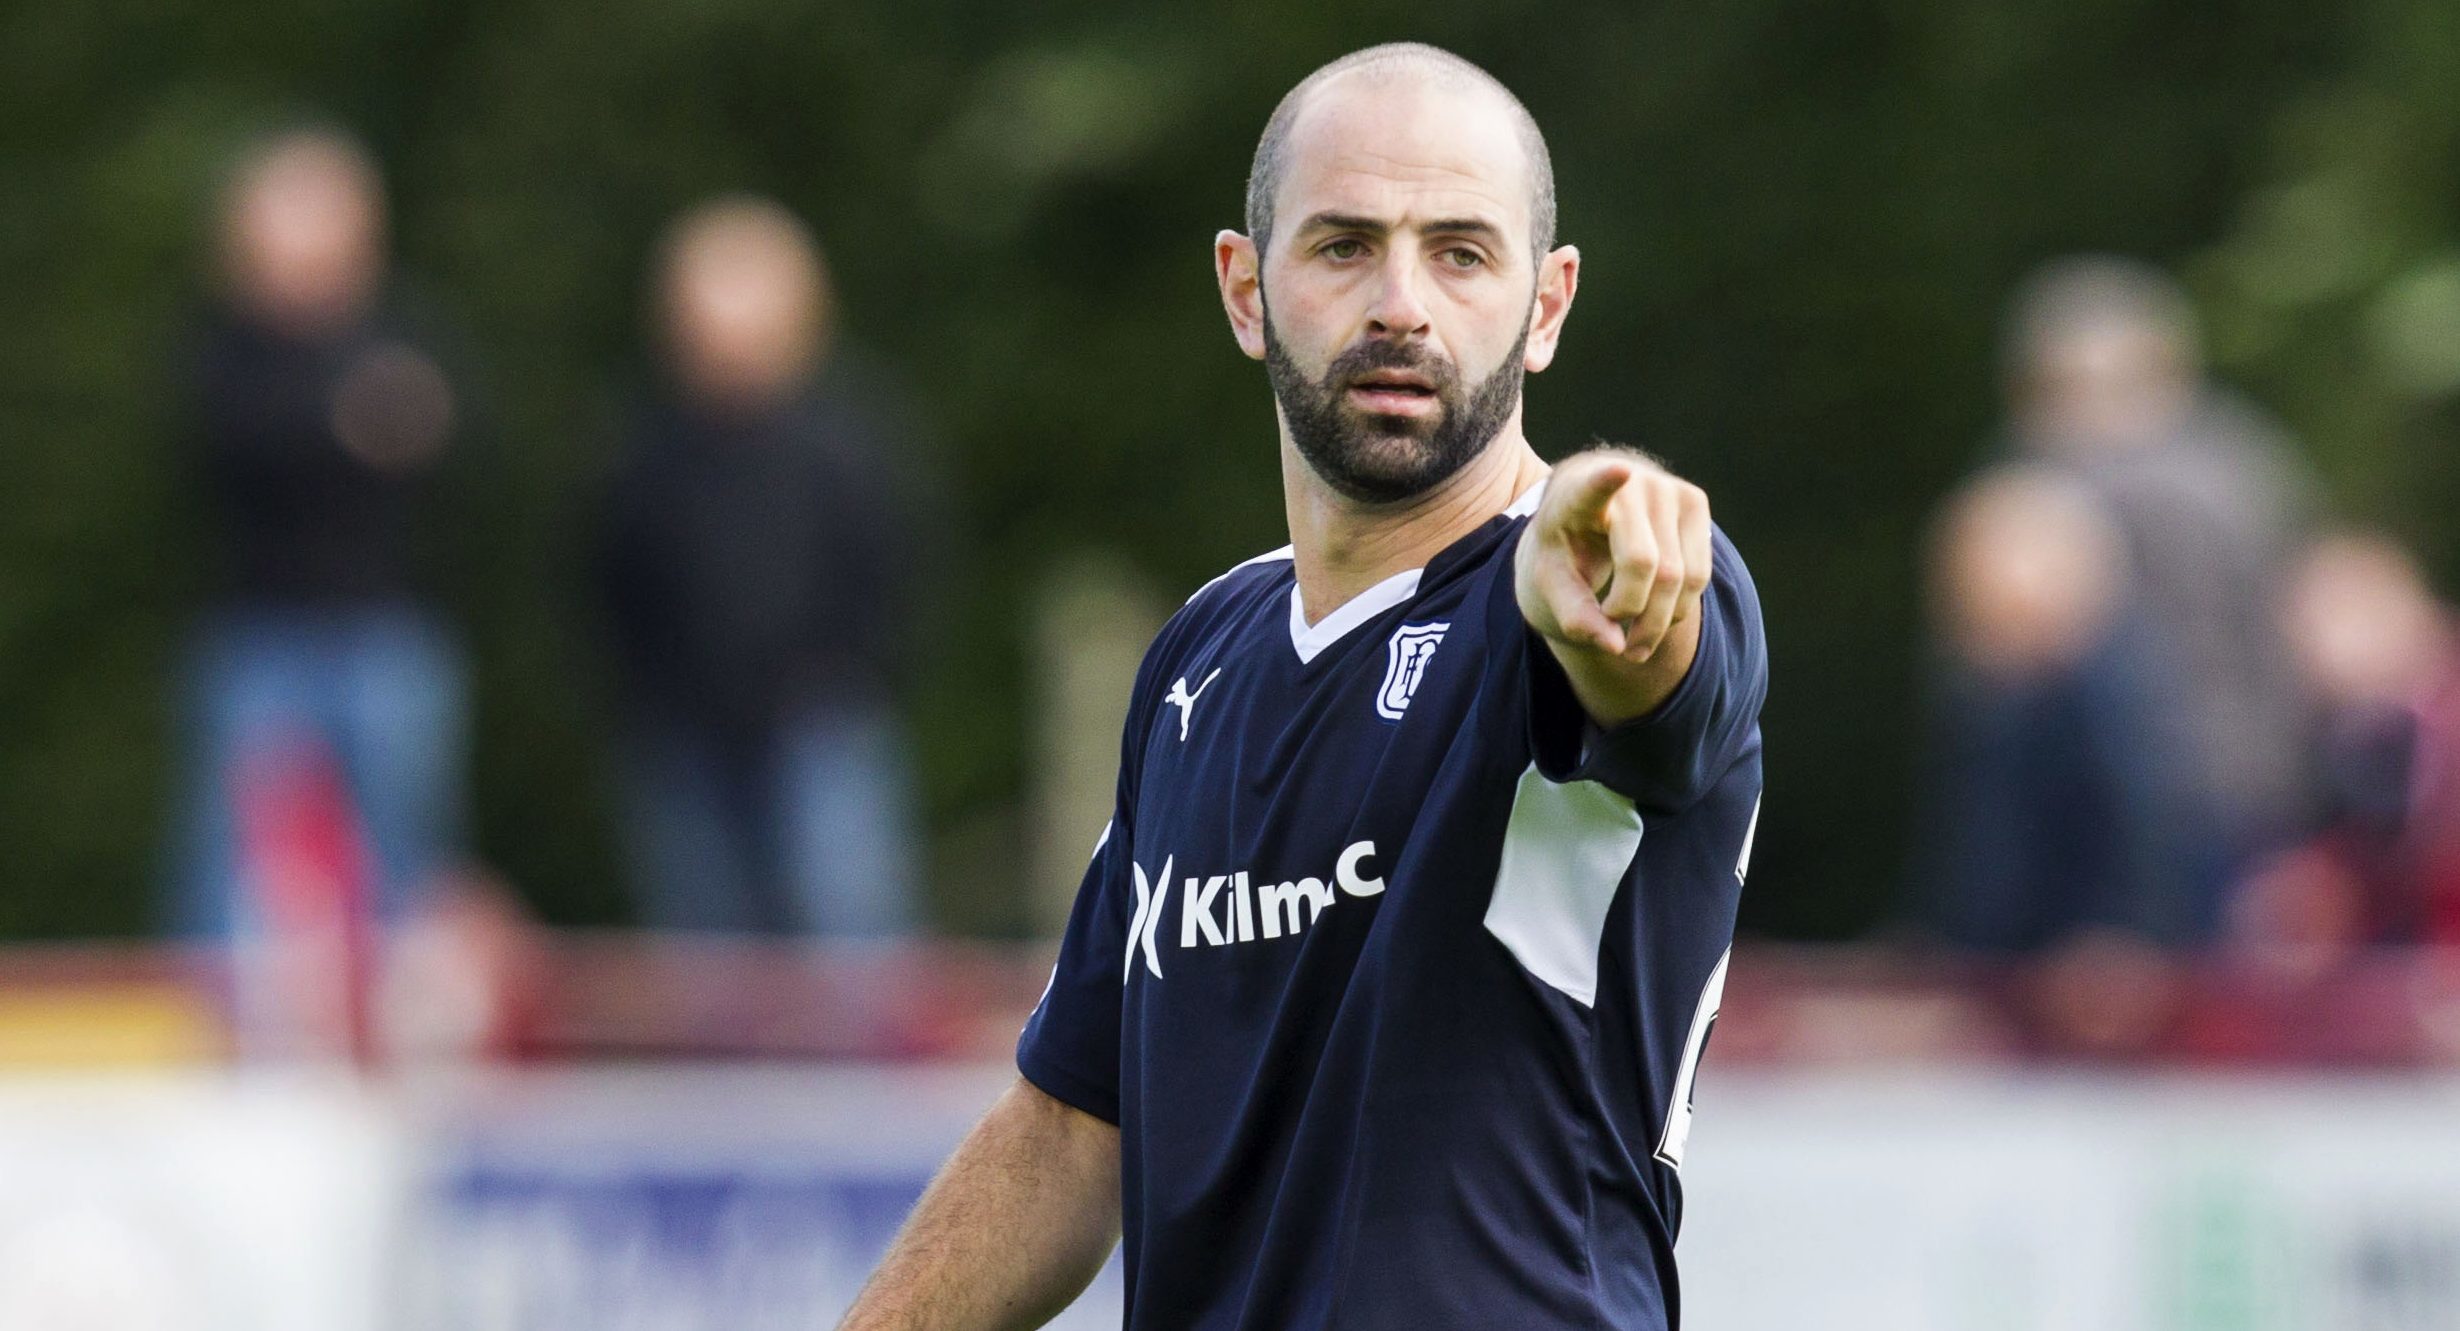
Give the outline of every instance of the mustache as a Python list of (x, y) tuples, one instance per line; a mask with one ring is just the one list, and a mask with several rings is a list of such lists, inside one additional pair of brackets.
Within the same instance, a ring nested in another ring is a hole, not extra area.
[(1328, 387), (1349, 383), (1371, 372), (1382, 370), (1408, 370), (1424, 376), (1438, 396), (1449, 398), (1458, 384), (1458, 370), (1450, 359), (1430, 351), (1421, 344), (1368, 340), (1346, 350), (1330, 362), (1322, 382)]

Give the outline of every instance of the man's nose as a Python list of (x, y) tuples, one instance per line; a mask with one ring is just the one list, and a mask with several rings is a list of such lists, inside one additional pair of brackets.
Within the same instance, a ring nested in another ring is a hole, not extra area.
[(1368, 313), (1368, 332), (1370, 336), (1404, 342), (1425, 336), (1429, 330), (1430, 316), (1418, 287), (1422, 278), (1416, 257), (1408, 246), (1396, 246), (1382, 265), (1376, 297)]

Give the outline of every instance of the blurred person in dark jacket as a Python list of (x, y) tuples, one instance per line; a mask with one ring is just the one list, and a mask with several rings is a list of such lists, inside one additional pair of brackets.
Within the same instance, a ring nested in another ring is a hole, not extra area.
[(1916, 836), (1917, 922), (1937, 940), (1980, 955), (2036, 959), (2022, 1005), (2056, 1047), (2113, 1053), (2138, 1048), (2164, 1030), (2176, 1007), (2175, 953), (2207, 942), (2219, 910), (2217, 889), (2200, 867), (2208, 852), (2189, 755), (2161, 735), (2174, 714), (2174, 683), (2146, 610), (2131, 584), (2125, 534), (2102, 499), (2069, 475), (2034, 462), (1994, 466), (1951, 497), (1934, 534), (1929, 560), (1935, 645), (1926, 780)]
[(190, 457), (213, 520), (221, 581), (189, 669), (192, 772), (183, 829), (178, 917), (186, 928), (214, 935), (260, 922), (299, 884), (286, 866), (311, 860), (381, 914), (398, 914), (458, 858), (465, 736), (463, 670), (452, 637), (427, 604), (415, 553), (429, 533), (433, 484), (455, 441), (459, 396), (429, 331), (405, 312), (387, 276), (386, 206), (376, 163), (346, 134), (317, 128), (273, 135), (244, 157), (228, 182), (220, 217), (221, 291), (198, 320), (182, 370)]
[(833, 344), (831, 292), (820, 251), (799, 220), (767, 200), (729, 197), (686, 214), (668, 233), (656, 289), (666, 370), (656, 395), (638, 411), (608, 500), (600, 570), (624, 687), (627, 833), (646, 920), (657, 927), (879, 937), (908, 931), (916, 910), (905, 752), (890, 700), (900, 641), (911, 605), (901, 579), (900, 422)]
[(1933, 617), (1940, 657), (1935, 683), (1930, 777), (1921, 828), (1925, 923), (1951, 944), (1987, 951), (2044, 953), (2090, 933), (2121, 935), (2165, 947), (2194, 945), (2208, 934), (2212, 909), (2196, 879), (2188, 777), (2178, 748), (2153, 741), (2172, 697), (2142, 609), (2129, 590), (2124, 535), (2099, 498), (2069, 477), (2035, 464), (2008, 464), (1985, 473), (1956, 494), (1943, 513), (1931, 551)]
[(2235, 940), (2250, 951), (2298, 971), (2324, 970), (2357, 947), (2380, 943), (2460, 943), (2460, 630), (2405, 548), (2377, 532), (2342, 531), (2314, 542), (2287, 581), (2284, 615), (2296, 665), (2316, 705), (2314, 747), (2324, 795), (2307, 837), (2269, 859), (2248, 877), (2231, 911)]

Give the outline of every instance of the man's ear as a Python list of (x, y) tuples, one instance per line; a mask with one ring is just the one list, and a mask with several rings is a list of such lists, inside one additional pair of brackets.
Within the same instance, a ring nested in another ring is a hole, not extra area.
[(1529, 332), (1524, 353), (1524, 369), (1532, 373), (1541, 372), (1551, 364), (1576, 293), (1580, 255), (1575, 246), (1559, 246), (1542, 258), (1540, 265), (1536, 293), (1531, 310)]
[(1266, 354), (1264, 330), (1265, 313), (1260, 281), (1260, 256), (1252, 239), (1227, 228), (1217, 234), (1215, 245), (1215, 270), (1222, 301), (1240, 349), (1251, 359), (1262, 360)]

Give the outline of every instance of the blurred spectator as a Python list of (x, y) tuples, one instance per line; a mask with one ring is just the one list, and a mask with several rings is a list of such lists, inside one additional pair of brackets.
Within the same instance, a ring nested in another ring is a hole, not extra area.
[(197, 325), (183, 369), (190, 444), (215, 525), (222, 579), (188, 669), (192, 764), (181, 843), (179, 922), (192, 931), (222, 935), (284, 913), (329, 915), (336, 892), (396, 914), (457, 857), (464, 749), (464, 673), (452, 639), (422, 598), (413, 552), (429, 522), (430, 486), (456, 435), (457, 395), (429, 336), (404, 314), (387, 281), (385, 203), (376, 166), (356, 142), (331, 130), (306, 130), (273, 136), (244, 158), (228, 183), (220, 218), (221, 290)]
[(2232, 910), (2234, 931), (2242, 945), (2300, 970), (2321, 970), (2358, 945), (2387, 942), (2460, 942), (2460, 640), (2451, 611), (2436, 601), (2410, 554), (2383, 536), (2352, 532), (2330, 536), (2312, 545), (2289, 583), (2284, 616), (2296, 663), (2318, 707), (2317, 748), (2325, 795), (2314, 834), (2253, 873)]
[(1977, 949), (2036, 953), (2091, 933), (2114, 933), (2170, 947), (2198, 942), (2208, 929), (2211, 902), (2190, 866), (2194, 854), (2177, 747), (2157, 741), (2169, 694), (2141, 609), (2130, 592), (2124, 536), (2100, 500), (2073, 479), (2033, 464), (1994, 468), (1952, 499), (1933, 537), (1932, 597), (1942, 659), (1936, 687), (1932, 769), (1920, 838), (1925, 923), (1949, 942)]
[(2180, 684), (2167, 697), (2172, 731), (2185, 748), (2206, 846), (2198, 872), (2217, 885), (2297, 823), (2307, 797), (2298, 688), (2278, 631), (2279, 592), (2310, 503), (2310, 483), (2280, 434), (2249, 405), (2204, 380), (2190, 306), (2175, 282), (2154, 268), (2123, 259), (2088, 255), (2052, 263), (2027, 282), (2013, 309), (2008, 348), (2011, 450), (2071, 474), (2104, 504), (2128, 551), (2126, 583), (2152, 643)]
[(732, 198), (709, 204), (678, 220), (665, 243), (658, 292), (666, 367), (659, 393), (638, 412), (609, 498), (600, 565), (625, 691), (626, 824), (647, 922), (661, 927), (885, 937), (909, 929), (915, 909), (905, 749), (890, 703), (899, 639), (912, 613), (902, 566), (922, 540), (909, 530), (890, 474), (900, 460), (902, 424), (859, 389), (847, 357), (833, 353), (831, 293), (819, 248), (797, 219), (767, 200)]

